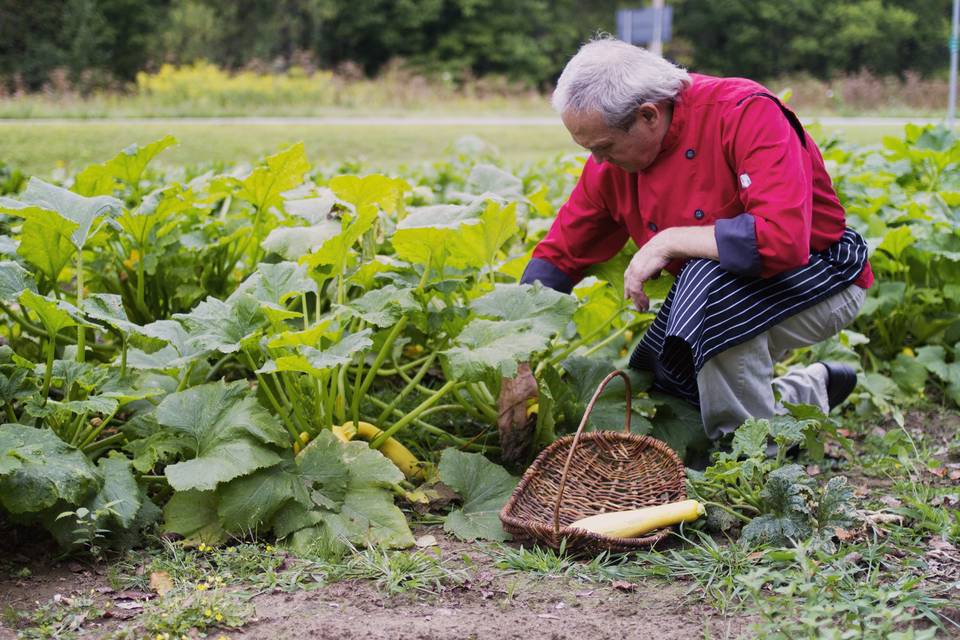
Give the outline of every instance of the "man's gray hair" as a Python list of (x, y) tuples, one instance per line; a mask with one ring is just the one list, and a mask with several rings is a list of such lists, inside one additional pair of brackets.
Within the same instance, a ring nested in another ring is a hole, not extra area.
[(557, 112), (599, 112), (608, 126), (625, 129), (632, 124), (636, 108), (645, 102), (659, 102), (674, 99), (682, 89), (691, 84), (691, 79), (686, 71), (661, 57), (644, 49), (610, 37), (601, 37), (585, 44), (567, 64), (559, 79), (552, 97), (552, 105)]

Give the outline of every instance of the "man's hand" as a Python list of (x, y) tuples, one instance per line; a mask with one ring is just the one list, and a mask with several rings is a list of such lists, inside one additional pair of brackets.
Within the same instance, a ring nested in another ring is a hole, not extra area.
[(649, 310), (650, 302), (643, 289), (644, 282), (659, 276), (662, 270), (674, 259), (696, 258), (719, 259), (718, 247), (715, 236), (715, 226), (672, 227), (661, 231), (644, 244), (633, 257), (624, 275), (625, 298), (631, 299), (639, 311)]
[(518, 462), (524, 459), (532, 439), (533, 429), (528, 423), (527, 411), (528, 401), (539, 397), (537, 382), (531, 371), (529, 363), (519, 363), (517, 375), (513, 378), (502, 378), (498, 401), (498, 427), (502, 451), (501, 458), (508, 462)]
[(659, 235), (647, 242), (633, 257), (624, 274), (624, 297), (632, 300), (638, 311), (645, 311), (649, 309), (650, 301), (643, 288), (645, 282), (660, 275), (671, 259), (666, 250), (663, 242), (657, 240), (664, 235)]

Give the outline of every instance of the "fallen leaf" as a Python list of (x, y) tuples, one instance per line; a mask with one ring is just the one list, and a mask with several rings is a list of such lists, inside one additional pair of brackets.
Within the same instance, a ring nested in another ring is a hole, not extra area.
[(610, 584), (614, 589), (627, 592), (634, 592), (637, 588), (637, 584), (621, 580), (615, 580)]
[(420, 548), (430, 547), (438, 545), (437, 538), (433, 535), (425, 535), (418, 537), (415, 541), (415, 545)]
[(815, 464), (807, 466), (806, 471), (807, 475), (811, 476), (815, 476), (821, 474), (821, 468)]
[(144, 605), (142, 603), (135, 601), (121, 601), (115, 603), (117, 608), (128, 610), (135, 610), (142, 609)]
[(161, 571), (151, 572), (149, 583), (150, 588), (157, 592), (161, 597), (173, 589), (173, 583), (171, 578), (167, 572)]
[(834, 529), (834, 533), (838, 539), (842, 542), (848, 542), (856, 537), (856, 532), (852, 530), (839, 527)]

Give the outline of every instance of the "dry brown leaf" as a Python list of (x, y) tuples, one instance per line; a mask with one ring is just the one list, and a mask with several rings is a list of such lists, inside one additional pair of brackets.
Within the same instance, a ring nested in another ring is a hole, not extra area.
[(537, 381), (532, 372), (529, 363), (524, 362), (518, 365), (517, 375), (512, 378), (502, 378), (498, 401), (498, 427), (502, 451), (501, 459), (509, 463), (519, 462), (524, 459), (531, 444), (536, 421), (528, 419), (527, 412), (528, 401), (539, 397)]
[(173, 589), (173, 583), (171, 578), (167, 572), (161, 571), (156, 571), (151, 573), (149, 582), (150, 588), (157, 592), (158, 595), (163, 596)]
[(632, 592), (637, 590), (637, 584), (621, 580), (615, 580), (610, 584), (614, 589), (627, 592)]

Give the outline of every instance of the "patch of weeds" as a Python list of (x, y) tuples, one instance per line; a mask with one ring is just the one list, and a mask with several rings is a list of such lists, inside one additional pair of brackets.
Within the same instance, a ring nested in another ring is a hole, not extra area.
[(221, 589), (205, 589), (201, 591), (170, 593), (147, 606), (137, 626), (153, 638), (177, 638), (194, 635), (198, 632), (205, 632), (211, 629), (238, 629), (255, 614), (253, 606), (232, 594)]
[(149, 589), (150, 576), (159, 573), (167, 574), (176, 588), (205, 584), (211, 587), (238, 586), (268, 590), (279, 588), (285, 592), (316, 586), (318, 578), (326, 574), (324, 565), (313, 560), (297, 558), (271, 545), (245, 543), (224, 547), (213, 547), (204, 544), (192, 549), (165, 540), (159, 548), (150, 552), (146, 563), (141, 555), (129, 554), (117, 567), (111, 577), (112, 587), (119, 589)]
[(369, 548), (360, 550), (354, 549), (343, 564), (332, 572), (335, 579), (362, 579), (374, 581), (377, 589), (391, 596), (410, 591), (425, 593), (438, 593), (448, 586), (462, 584), (468, 580), (467, 571), (451, 569), (443, 565), (439, 552), (424, 550), (411, 552), (399, 551), (391, 551), (379, 548)]
[(503, 545), (493, 546), (489, 554), (497, 568), (508, 572), (529, 574), (539, 577), (566, 577), (588, 582), (604, 580), (609, 567), (613, 566), (622, 561), (625, 556), (603, 553), (589, 560), (580, 559), (566, 552), (565, 543), (561, 543), (559, 550), (539, 546), (514, 548)]
[(753, 568), (764, 554), (737, 542), (720, 543), (704, 532), (692, 529), (688, 538), (681, 531), (672, 534), (687, 543), (684, 548), (635, 554), (632, 561), (608, 568), (605, 572), (610, 579), (633, 581), (650, 577), (670, 579), (688, 579), (694, 582), (685, 595), (689, 595), (699, 588), (720, 612), (724, 613), (743, 598), (742, 588), (734, 579)]
[[(957, 503), (958, 488), (954, 487), (936, 487), (925, 484), (906, 481), (898, 481), (892, 487), (892, 491), (902, 503), (902, 507), (897, 507), (891, 510), (913, 521), (912, 528), (915, 532), (927, 532), (954, 543), (960, 543), (960, 510)], [(950, 508), (951, 503), (954, 508)]]
[(107, 611), (92, 598), (86, 596), (66, 597), (58, 594), (45, 604), (32, 611), (7, 611), (4, 616), (11, 625), (19, 627), (18, 638), (31, 639), (45, 639), (49, 638), (64, 639), (75, 638), (85, 623), (102, 617)]
[[(880, 638), (904, 640), (933, 638), (944, 624), (936, 610), (950, 604), (947, 600), (930, 597), (917, 587), (920, 580), (917, 576), (901, 575), (889, 581), (890, 574), (882, 570), (885, 556), (881, 547), (841, 557), (829, 555), (809, 544), (800, 544), (795, 549), (785, 550), (780, 562), (758, 567), (733, 579), (742, 587), (745, 609), (762, 618), (754, 630), (758, 637), (774, 639), (819, 638)], [(934, 622), (938, 627), (927, 627), (923, 622)]]

